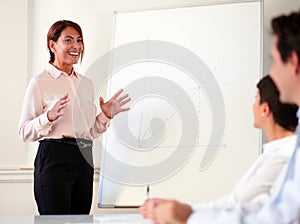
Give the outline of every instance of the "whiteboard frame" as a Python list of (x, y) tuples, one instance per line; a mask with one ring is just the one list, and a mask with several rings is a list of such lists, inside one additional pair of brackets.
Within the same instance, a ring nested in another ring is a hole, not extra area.
[[(166, 10), (190, 8), (197, 7), (208, 6), (219, 5), (236, 4), (240, 4), (252, 2), (260, 3), (260, 19), (261, 17), (260, 26), (260, 59), (261, 57), (259, 68), (259, 77), (261, 78), (264, 76), (263, 71), (263, 42), (264, 34), (263, 30), (264, 18), (264, 0), (238, 0), (226, 1), (222, 1), (204, 2), (205, 3), (196, 4), (180, 5), (168, 7), (158, 7), (146, 8), (130, 10), (117, 10), (113, 12), (113, 16), (111, 40), (111, 49), (115, 48), (116, 21), (117, 14), (129, 13), (140, 12), (154, 11), (159, 10)], [(99, 180), (98, 203), (97, 202), (98, 208), (136, 208), (140, 205), (125, 205), (119, 206), (115, 204), (101, 204), (102, 194), (102, 190), (103, 182), (102, 183), (101, 169), (100, 171)], [(263, 137), (263, 133), (260, 129), (258, 143), (259, 146), (257, 154), (259, 155), (262, 153)], [(101, 157), (100, 169), (102, 162), (105, 162), (105, 155), (102, 154)], [(110, 90), (110, 83), (107, 83), (107, 92), (111, 91)], [(106, 145), (106, 135), (103, 139), (103, 145)], [(113, 59), (108, 62), (113, 64)], [(110, 64), (108, 69), (112, 68), (111, 64)], [(216, 158), (217, 152), (213, 160)]]

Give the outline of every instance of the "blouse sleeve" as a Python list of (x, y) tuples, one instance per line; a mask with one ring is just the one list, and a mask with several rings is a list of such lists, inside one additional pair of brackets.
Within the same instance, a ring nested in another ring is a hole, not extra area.
[(44, 112), (43, 107), (43, 103), (41, 94), (39, 89), (38, 82), (33, 77), (30, 81), (24, 96), (23, 106), (21, 116), (19, 123), (19, 137), (24, 141), (35, 141), (41, 138), (49, 133), (53, 124), (48, 119), (47, 112), (48, 111)]
[(112, 120), (105, 116), (105, 115), (102, 111), (101, 113), (100, 112), (96, 117), (95, 122), (93, 127), (90, 131), (91, 136), (94, 138), (98, 137), (107, 130), (107, 129), (110, 125), (110, 121)]

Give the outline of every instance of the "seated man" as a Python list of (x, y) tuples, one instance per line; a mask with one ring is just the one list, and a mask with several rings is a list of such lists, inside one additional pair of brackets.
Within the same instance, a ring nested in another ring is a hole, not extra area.
[[(297, 141), (295, 149), (288, 164), (288, 167), (284, 175), (284, 180), (279, 190), (275, 195), (271, 202), (267, 204), (258, 212), (250, 212), (241, 208), (237, 208), (233, 210), (217, 209), (218, 210), (211, 209), (204, 212), (192, 212), (187, 205), (183, 205), (174, 201), (167, 201), (164, 203), (152, 203), (152, 212), (145, 213), (155, 220), (160, 223), (203, 223), (208, 224), (219, 223), (228, 223), (232, 224), (239, 223), (249, 224), (252, 223), (267, 224), (299, 223), (300, 219), (300, 154), (298, 149), (300, 149), (300, 128), (298, 125), (297, 132)], [(273, 60), (273, 64), (271, 70), (271, 74), (281, 94), (279, 99), (283, 102), (295, 103), (300, 107), (300, 11), (294, 12), (288, 15), (282, 15), (272, 20), (272, 27), (274, 35), (271, 52), (271, 56)], [(148, 206), (140, 208), (143, 215)], [(300, 118), (300, 109), (297, 113), (298, 120)]]

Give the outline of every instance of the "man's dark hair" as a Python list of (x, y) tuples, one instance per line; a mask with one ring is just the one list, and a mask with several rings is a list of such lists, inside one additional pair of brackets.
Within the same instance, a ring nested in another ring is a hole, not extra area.
[(269, 106), (274, 118), (275, 122), (277, 123), (284, 128), (290, 131), (295, 131), (296, 128), (298, 124), (298, 120), (296, 116), (296, 114), (298, 109), (297, 105), (293, 104), (281, 103), (279, 99), (280, 94), (275, 84), (269, 75), (267, 75), (261, 79), (257, 85), (258, 91), (259, 89), (260, 99), (260, 104), (266, 102)]
[(291, 14), (287, 15), (282, 15), (273, 19), (271, 23), (273, 34), (278, 37), (278, 42), (277, 47), (280, 54), (283, 62), (287, 62), (288, 58), (290, 57), (292, 52), (295, 51), (299, 59), (300, 59), (300, 10), (297, 12), (292, 12)]

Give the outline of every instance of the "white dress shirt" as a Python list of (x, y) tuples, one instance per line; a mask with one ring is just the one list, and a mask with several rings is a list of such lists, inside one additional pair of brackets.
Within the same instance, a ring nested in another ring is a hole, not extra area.
[(257, 211), (264, 205), (270, 201), (273, 196), (279, 189), (284, 178), (284, 173), (281, 172), (285, 167), (295, 147), (296, 141), (296, 136), (294, 135), (272, 141), (263, 145), (263, 153), (258, 157), (254, 163), (242, 178), (237, 183), (230, 194), (217, 200), (205, 203), (191, 204), (194, 211), (200, 211), (204, 209), (214, 208), (217, 209), (233, 209), (237, 206), (241, 205), (245, 205), (248, 210)]
[[(101, 112), (96, 121), (96, 111), (97, 109), (94, 103), (94, 87), (92, 81), (74, 71), (69, 75), (59, 70), (51, 64), (47, 64), (45, 70), (40, 74), (31, 79), (27, 88), (24, 99), (22, 112), (19, 124), (19, 137), (25, 141), (34, 141), (46, 138), (56, 138), (69, 137), (91, 139), (98, 137), (109, 127), (110, 120)], [(68, 94), (70, 100), (64, 110), (64, 115), (52, 122), (48, 121), (47, 113), (63, 95)]]

